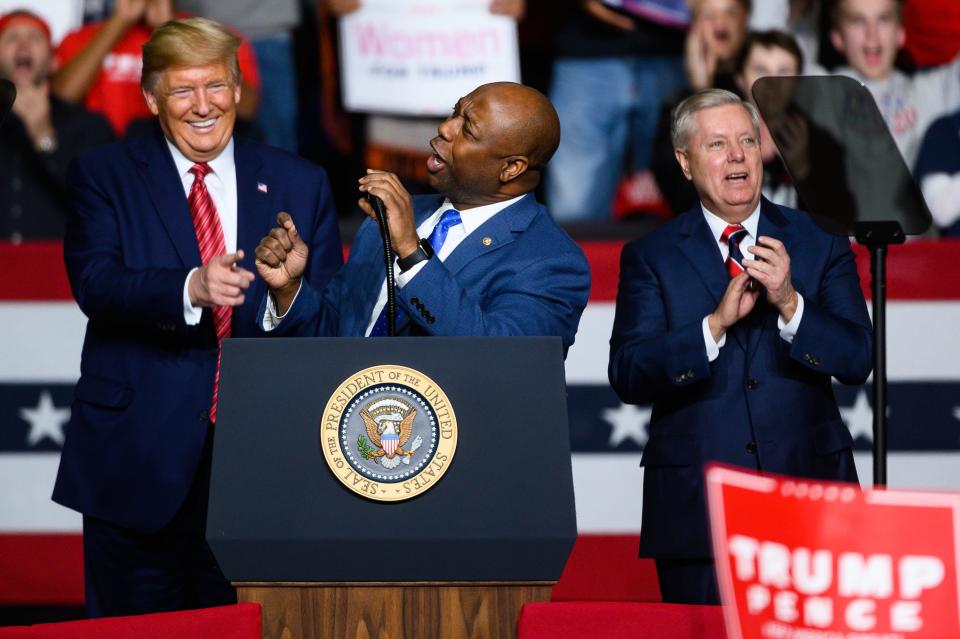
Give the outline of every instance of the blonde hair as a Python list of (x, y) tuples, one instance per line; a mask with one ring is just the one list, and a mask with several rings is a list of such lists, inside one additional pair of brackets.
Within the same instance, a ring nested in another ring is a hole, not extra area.
[(237, 58), (237, 52), (242, 40), (219, 23), (205, 18), (193, 17), (168, 21), (155, 30), (150, 39), (142, 48), (143, 67), (140, 87), (153, 93), (161, 73), (169, 67), (198, 66), (221, 62), (226, 64), (236, 85), (240, 85), (241, 75)]

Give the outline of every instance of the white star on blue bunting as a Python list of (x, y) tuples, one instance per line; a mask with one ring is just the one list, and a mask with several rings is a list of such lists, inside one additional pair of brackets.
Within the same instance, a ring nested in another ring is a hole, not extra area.
[(49, 391), (43, 391), (35, 408), (20, 408), (19, 415), (22, 419), (30, 424), (30, 428), (27, 438), (27, 444), (32, 447), (37, 445), (42, 439), (47, 438), (62, 446), (64, 439), (63, 426), (69, 421), (71, 412), (69, 408), (59, 408), (55, 406)]

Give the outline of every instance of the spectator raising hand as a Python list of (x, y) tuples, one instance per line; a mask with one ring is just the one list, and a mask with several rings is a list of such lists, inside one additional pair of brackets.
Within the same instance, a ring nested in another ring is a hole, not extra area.
[(746, 36), (749, 16), (749, 2), (745, 0), (694, 0), (691, 4), (693, 19), (687, 38), (685, 50), (685, 69), (690, 87), (694, 91), (717, 86), (716, 74), (720, 71), (729, 73)]

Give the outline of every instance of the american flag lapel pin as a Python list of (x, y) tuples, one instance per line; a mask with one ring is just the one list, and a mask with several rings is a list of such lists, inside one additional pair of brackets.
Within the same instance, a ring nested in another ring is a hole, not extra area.
[(268, 193), (268, 187), (265, 183), (259, 182), (257, 184), (257, 188), (259, 192), (264, 193)]

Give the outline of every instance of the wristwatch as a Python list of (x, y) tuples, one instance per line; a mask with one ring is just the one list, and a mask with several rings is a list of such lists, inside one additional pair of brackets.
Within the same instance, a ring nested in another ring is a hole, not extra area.
[(412, 253), (403, 258), (397, 258), (397, 264), (402, 272), (406, 272), (419, 263), (430, 259), (435, 253), (434, 249), (428, 239), (423, 238), (419, 240), (417, 249)]

